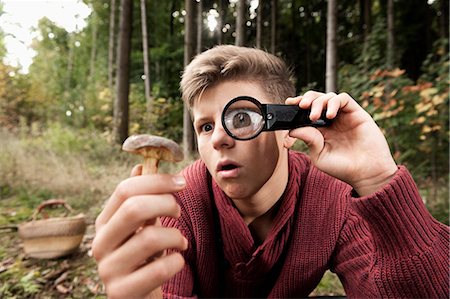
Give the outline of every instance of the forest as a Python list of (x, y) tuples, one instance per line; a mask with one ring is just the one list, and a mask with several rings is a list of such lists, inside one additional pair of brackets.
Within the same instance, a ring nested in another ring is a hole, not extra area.
[[(218, 44), (233, 44), (264, 49), (284, 59), (293, 71), (298, 95), (309, 90), (347, 92), (365, 109), (369, 112), (385, 134), (396, 162), (407, 166), (413, 176), (428, 209), (438, 221), (449, 224), (449, 88), (450, 84), (449, 27), (449, 2), (445, 0), (361, 0), (357, 1), (315, 0), (172, 0), (164, 1), (142, 0), (82, 0), (92, 10), (83, 28), (70, 33), (47, 18), (42, 18), (34, 29), (38, 37), (33, 40), (32, 47), (36, 54), (27, 72), (3, 62), (6, 53), (5, 38), (9, 33), (0, 29), (0, 250), (0, 298), (42, 298), (63, 296), (72, 298), (105, 297), (90, 250), (95, 218), (116, 184), (128, 176), (132, 166), (140, 162), (137, 158), (121, 151), (121, 144), (130, 134), (147, 133), (170, 138), (181, 144), (188, 159), (175, 166), (162, 165), (165, 172), (176, 172), (198, 158), (191, 126), (180, 96), (179, 83), (184, 66), (197, 54)], [(50, 198), (63, 198), (76, 210), (86, 214), (89, 226), (79, 251), (68, 259), (46, 260), (31, 260), (24, 255), (16, 233), (17, 225), (30, 219), (36, 206)], [(343, 289), (331, 274), (326, 276), (313, 295), (343, 295)], [(305, 151), (306, 147), (298, 142), (295, 149)], [(4, 11), (0, 0), (0, 16)]]

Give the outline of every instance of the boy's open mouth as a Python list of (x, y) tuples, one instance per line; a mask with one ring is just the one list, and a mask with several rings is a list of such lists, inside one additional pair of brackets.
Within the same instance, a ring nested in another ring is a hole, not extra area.
[(242, 167), (240, 165), (234, 162), (230, 161), (221, 161), (217, 166), (217, 172), (223, 172), (230, 171), (240, 168), (238, 167)]
[(239, 167), (233, 164), (226, 164), (228, 165), (223, 165), (221, 169), (222, 171), (231, 170), (236, 168)]
[(229, 161), (224, 160), (226, 161), (221, 161), (217, 166), (217, 173), (221, 179), (235, 179), (239, 176), (241, 165), (238, 164), (234, 162), (227, 160)]

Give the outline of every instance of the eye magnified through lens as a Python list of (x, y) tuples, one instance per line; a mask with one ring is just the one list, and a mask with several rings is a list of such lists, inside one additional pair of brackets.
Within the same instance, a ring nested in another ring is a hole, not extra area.
[(265, 122), (261, 105), (257, 100), (249, 97), (239, 97), (229, 102), (225, 108), (222, 115), (222, 121), (225, 129), (230, 136), (239, 140), (247, 140), (256, 137), (262, 130)]
[(224, 108), (222, 115), (222, 123), (224, 128), (228, 135), (237, 140), (249, 140), (255, 138), (263, 131), (286, 130), (292, 129), (304, 126), (314, 126), (316, 127), (327, 126), (331, 124), (331, 120), (327, 119), (324, 114), (318, 121), (312, 122), (309, 118), (310, 110), (301, 109), (296, 105), (268, 104), (262, 104), (254, 98), (246, 96), (241, 96), (231, 100)]
[(263, 129), (264, 123), (264, 119), (261, 111), (259, 107), (255, 104), (249, 101), (237, 101), (230, 105), (226, 111), (226, 115), (224, 116), (225, 124), (228, 134), (233, 137), (237, 137), (242, 140), (254, 138), (253, 136), (258, 133)]

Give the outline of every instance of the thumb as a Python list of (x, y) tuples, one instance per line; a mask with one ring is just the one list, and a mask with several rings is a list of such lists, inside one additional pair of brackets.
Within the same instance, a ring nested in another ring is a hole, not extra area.
[(309, 147), (310, 153), (311, 158), (315, 159), (318, 157), (324, 146), (324, 138), (320, 131), (313, 127), (307, 126), (309, 127), (304, 127), (295, 129), (290, 131), (289, 134), (292, 137), (302, 140)]
[(135, 165), (131, 171), (130, 176), (130, 177), (139, 176), (142, 174), (142, 164), (137, 164), (139, 165)]

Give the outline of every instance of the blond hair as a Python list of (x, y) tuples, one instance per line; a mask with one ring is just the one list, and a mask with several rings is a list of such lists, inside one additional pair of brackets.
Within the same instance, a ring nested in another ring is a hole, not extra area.
[(241, 47), (230, 45), (219, 45), (198, 55), (185, 68), (180, 85), (183, 101), (192, 109), (195, 100), (201, 95), (204, 90), (221, 82), (228, 81), (243, 80), (258, 84), (268, 96), (272, 97), (275, 103), (283, 103), (287, 97), (295, 96), (295, 89), (292, 78), (291, 72), (286, 65), (280, 58), (259, 49)]

